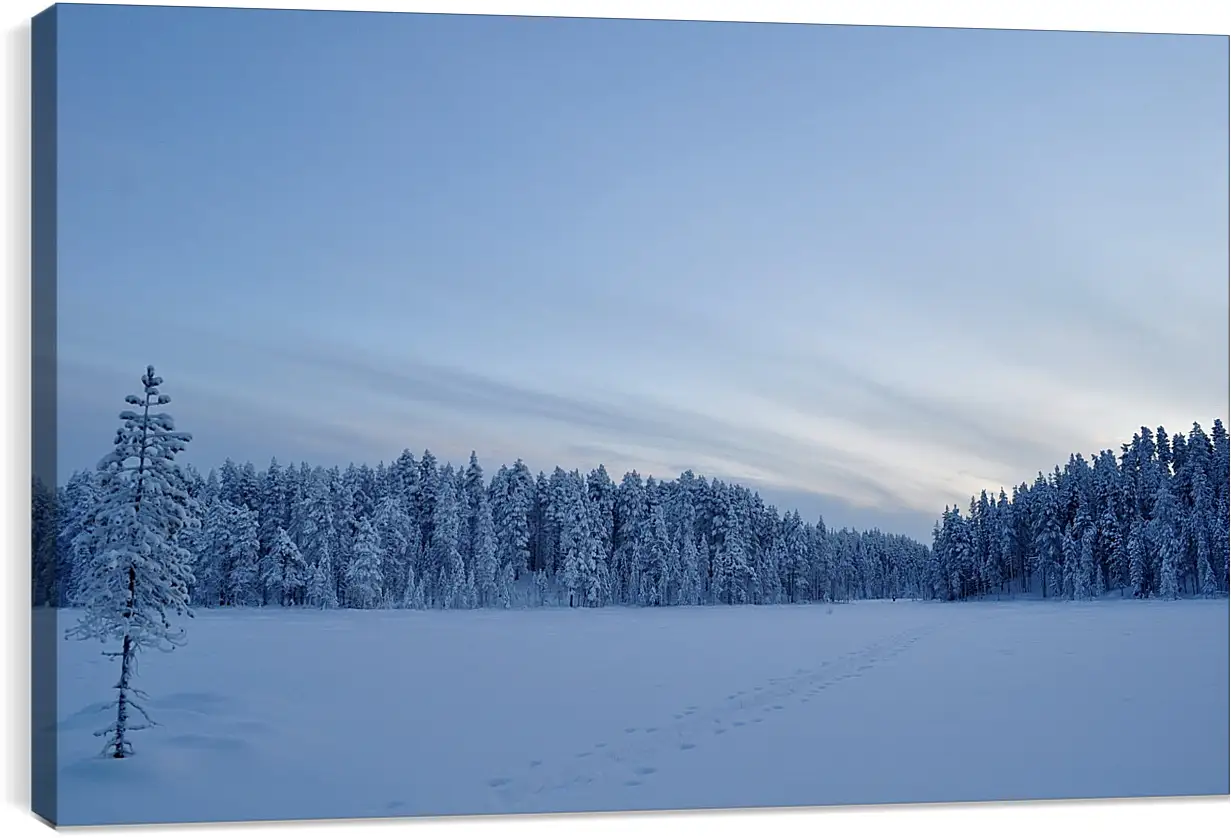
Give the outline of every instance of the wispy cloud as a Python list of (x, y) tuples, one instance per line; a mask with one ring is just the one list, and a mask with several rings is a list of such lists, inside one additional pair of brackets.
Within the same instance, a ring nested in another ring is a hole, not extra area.
[(849, 448), (839, 435), (827, 441), (775, 429), (772, 413), (757, 420), (744, 413), (731, 420), (721, 414), (686, 409), (644, 396), (611, 391), (606, 398), (586, 398), (498, 380), (476, 372), (404, 357), (391, 361), (367, 357), (354, 347), (299, 340), (284, 348), (270, 349), (267, 356), (311, 368), (314, 380), (329, 383), (330, 393), (361, 392), (363, 397), (406, 405), (418, 411), (432, 410), (464, 420), (480, 417), (483, 424), (521, 427), (528, 439), (556, 435), (561, 443), (571, 439), (602, 440), (602, 447), (624, 462), (657, 462), (797, 489), (840, 491), (856, 503), (894, 505), (906, 503), (893, 476), (869, 467), (877, 461)]

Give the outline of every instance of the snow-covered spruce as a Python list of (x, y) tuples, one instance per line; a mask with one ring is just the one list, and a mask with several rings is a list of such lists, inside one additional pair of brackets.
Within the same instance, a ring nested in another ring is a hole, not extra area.
[(346, 580), (347, 604), (354, 608), (367, 608), (375, 606), (380, 601), (384, 584), (381, 567), (382, 553), (379, 535), (368, 519), (364, 517), (358, 522), (358, 533), (355, 539), (350, 561), (347, 567)]
[(300, 551), (283, 528), (279, 525), (275, 531), (269, 551), (263, 582), (272, 602), (284, 605), (296, 605), (303, 604), (308, 584), (307, 569)]
[[(191, 616), (188, 599), (192, 577), (189, 552), (179, 541), (194, 522), (189, 513), (190, 500), (182, 472), (174, 460), (190, 440), (192, 435), (176, 431), (171, 415), (151, 410), (171, 402), (159, 389), (162, 382), (150, 365), (142, 379), (143, 395), (126, 397), (135, 410), (123, 410), (114, 450), (98, 464), (98, 495), (90, 526), (77, 537), (89, 559), (80, 580), (84, 613), (79, 623), (67, 631), (68, 637), (120, 643), (120, 650), (103, 653), (120, 661), (120, 676), (116, 685), (115, 722), (97, 733), (107, 741), (105, 752), (119, 759), (133, 752), (128, 734), (153, 722), (135, 699), (144, 695), (132, 685), (136, 656), (146, 647), (169, 651), (184, 641), (184, 629), (172, 626), (173, 616)], [(146, 722), (133, 724), (129, 711), (136, 710)]]

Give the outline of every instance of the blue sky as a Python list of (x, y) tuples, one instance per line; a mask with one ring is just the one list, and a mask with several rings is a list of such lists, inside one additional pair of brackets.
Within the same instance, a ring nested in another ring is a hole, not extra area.
[(1228, 402), (1228, 45), (1227, 38), (64, 5), (60, 20), (59, 389), (60, 476), (91, 466), (107, 451), (124, 400), (149, 362), (164, 376), (179, 426), (196, 434), (187, 460), (206, 470), (226, 458), (334, 463), (390, 461), (405, 447), (458, 461), (475, 449), (489, 469), (521, 456), (535, 470), (557, 465), (672, 475), (685, 468), (758, 486), (768, 498), (836, 524), (927, 533), (941, 508), (985, 487), (1012, 486), (1078, 451), (1116, 446), (1143, 423), (1176, 431), (1226, 415)]

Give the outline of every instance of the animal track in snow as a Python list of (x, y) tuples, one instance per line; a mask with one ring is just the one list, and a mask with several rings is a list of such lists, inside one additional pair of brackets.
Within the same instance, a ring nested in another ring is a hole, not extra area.
[[(624, 727), (625, 735), (644, 731), (645, 736), (627, 736), (599, 753), (584, 751), (551, 767), (547, 781), (540, 783), (527, 778), (499, 785), (499, 791), (511, 808), (540, 792), (561, 790), (594, 783), (604, 777), (603, 765), (618, 767), (630, 763), (648, 765), (655, 756), (667, 750), (685, 751), (694, 749), (705, 735), (724, 735), (729, 729), (726, 724), (739, 728), (764, 723), (764, 712), (783, 712), (792, 701), (803, 704), (830, 687), (852, 678), (860, 677), (880, 663), (895, 658), (940, 626), (932, 625), (880, 638), (865, 647), (817, 662), (812, 668), (796, 668), (793, 676), (777, 677), (748, 689), (725, 693), (726, 699), (703, 710), (695, 703), (669, 716), (673, 720), (662, 726)], [(630, 780), (625, 785), (641, 785), (641, 780)], [(652, 772), (638, 773), (638, 777), (647, 777)]]

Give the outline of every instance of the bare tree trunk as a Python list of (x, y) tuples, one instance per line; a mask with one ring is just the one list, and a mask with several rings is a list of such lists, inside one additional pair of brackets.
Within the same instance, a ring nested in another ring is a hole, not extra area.
[[(118, 759), (126, 757), (128, 718), (128, 693), (130, 685), (131, 664), (133, 655), (131, 637), (126, 631), (123, 641), (121, 657), (121, 676), (118, 684), (117, 717), (113, 757)], [(129, 612), (130, 618), (135, 596), (135, 569), (130, 567), (128, 572)]]
[(132, 654), (131, 647), (131, 638), (126, 634), (123, 641), (121, 676), (118, 687), (119, 693), (117, 704), (117, 717), (114, 746), (113, 757), (118, 759), (126, 757), (126, 739), (128, 715), (128, 694)]

